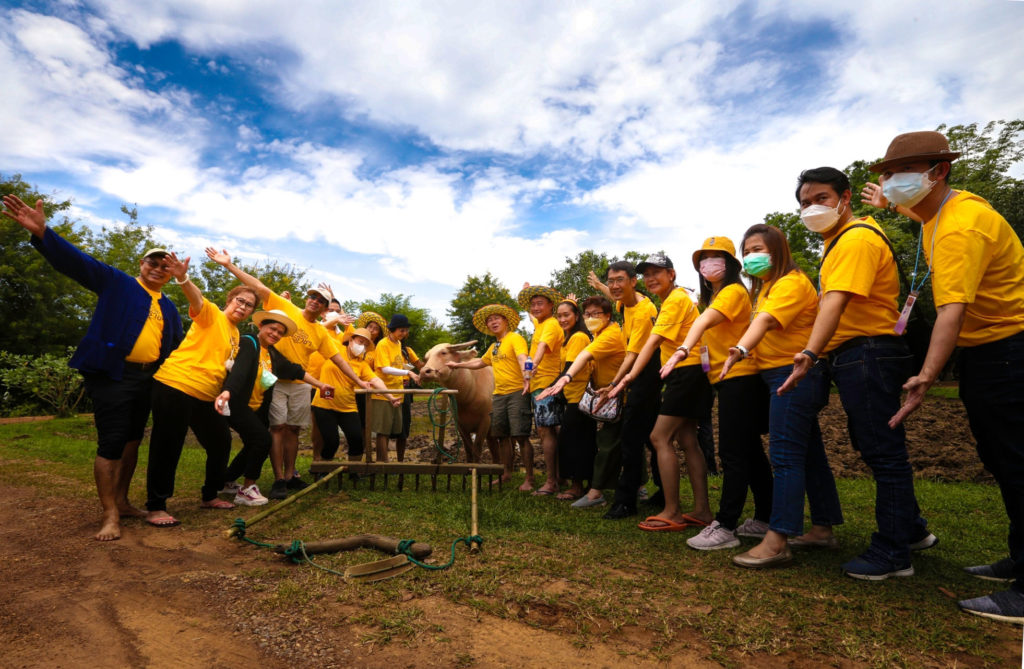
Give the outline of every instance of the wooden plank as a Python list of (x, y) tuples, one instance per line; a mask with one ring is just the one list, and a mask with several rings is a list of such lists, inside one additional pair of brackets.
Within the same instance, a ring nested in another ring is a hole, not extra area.
[[(384, 390), (378, 389), (354, 389), (354, 393), (359, 394), (381, 395), (388, 394), (392, 394), (397, 395), (402, 394), (425, 395), (434, 395), (436, 391), (427, 389), (407, 389), (409, 388)], [(446, 389), (435, 394), (446, 395), (457, 395), (459, 391), (451, 389)]]
[(475, 468), (480, 474), (499, 475), (503, 472), (503, 466), (499, 464), (467, 463), (449, 463), (441, 464), (397, 462), (381, 462), (367, 463), (355, 461), (313, 461), (310, 466), (310, 472), (319, 473), (331, 472), (339, 466), (345, 466), (343, 471), (361, 474), (365, 474), (460, 475), (470, 475)]

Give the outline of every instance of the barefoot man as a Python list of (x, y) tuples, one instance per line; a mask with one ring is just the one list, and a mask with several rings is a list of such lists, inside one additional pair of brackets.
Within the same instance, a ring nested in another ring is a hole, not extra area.
[(41, 199), (31, 208), (14, 195), (3, 197), (3, 215), (19, 224), (32, 234), (31, 243), (55, 269), (97, 294), (98, 298), (87, 332), (68, 364), (82, 373), (86, 389), (93, 403), (98, 445), (94, 466), (94, 476), (103, 511), (102, 526), (94, 538), (101, 541), (117, 540), (121, 537), (120, 518), (125, 516), (144, 517), (146, 513), (128, 503), (128, 490), (136, 465), (139, 445), (150, 413), (151, 382), (153, 374), (183, 337), (180, 315), (171, 301), (160, 292), (171, 277), (167, 267), (167, 252), (162, 249), (150, 249), (139, 262), (139, 277), (133, 277), (93, 258), (75, 247), (48, 227)]

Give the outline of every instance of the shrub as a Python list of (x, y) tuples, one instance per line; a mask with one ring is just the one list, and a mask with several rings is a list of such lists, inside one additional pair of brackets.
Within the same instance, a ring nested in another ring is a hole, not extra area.
[(45, 354), (37, 356), (27, 355), (16, 355), (5, 352), (0, 353), (0, 384), (6, 387), (6, 398), (31, 397), (41, 402), (47, 410), (53, 410), (58, 417), (72, 416), (84, 397), (84, 385), (80, 373), (67, 364), (73, 349), (69, 349), (64, 355)]

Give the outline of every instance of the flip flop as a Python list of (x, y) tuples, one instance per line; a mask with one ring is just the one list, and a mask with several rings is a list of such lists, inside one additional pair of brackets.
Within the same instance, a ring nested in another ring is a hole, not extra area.
[(695, 517), (691, 516), (687, 514), (682, 514), (682, 518), (684, 519), (685, 523), (683, 523), (689, 527), (705, 527), (710, 524)]
[[(682, 531), (692, 526), (686, 522), (681, 523), (668, 519), (657, 516), (648, 516), (645, 520), (638, 524), (639, 529), (652, 532), (669, 532)], [(661, 525), (650, 525), (651, 521), (661, 523)]]
[(532, 496), (550, 496), (555, 494), (555, 491), (550, 490), (538, 489), (532, 492)]
[(236, 508), (234, 504), (225, 500), (217, 499), (215, 499), (202, 503), (201, 508), (205, 509), (228, 510)]
[(153, 527), (162, 528), (167, 528), (177, 526), (181, 524), (177, 519), (171, 516), (165, 516), (152, 519), (146, 518), (145, 522)]

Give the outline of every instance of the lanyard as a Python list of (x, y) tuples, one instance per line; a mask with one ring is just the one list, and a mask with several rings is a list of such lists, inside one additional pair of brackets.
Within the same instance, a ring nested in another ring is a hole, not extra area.
[(950, 188), (950, 192), (946, 194), (940, 206), (936, 215), (936, 221), (932, 236), (928, 265), (928, 270), (919, 283), (915, 283), (918, 271), (920, 257), (923, 246), (923, 233), (924, 225), (923, 223), (919, 236), (919, 242), (915, 259), (915, 266), (910, 278), (910, 292), (917, 294), (927, 281), (932, 271), (932, 262), (934, 258), (934, 247), (941, 215), (942, 208), (948, 199), (953, 195), (954, 191)]

